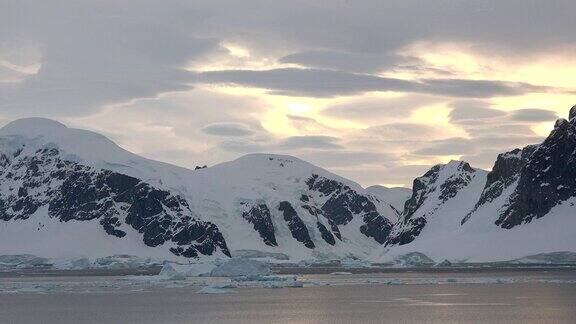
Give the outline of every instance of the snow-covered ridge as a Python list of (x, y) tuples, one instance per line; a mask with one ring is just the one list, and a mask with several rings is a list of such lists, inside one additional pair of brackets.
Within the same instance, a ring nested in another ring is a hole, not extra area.
[(440, 223), (452, 223), (455, 216), (453, 212), (460, 213), (469, 209), (468, 205), (473, 204), (477, 199), (476, 195), (479, 188), (484, 185), (486, 177), (486, 171), (472, 168), (468, 163), (460, 161), (451, 161), (447, 164), (434, 166), (424, 176), (414, 179), (413, 191), (412, 195), (406, 203), (400, 219), (396, 224), (391, 235), (388, 239), (387, 244), (408, 244), (421, 234), (424, 229), (429, 230), (429, 221), (433, 227)]
[(403, 212), (404, 206), (406, 202), (410, 197), (412, 193), (412, 189), (401, 187), (394, 187), (390, 188), (383, 186), (379, 185), (376, 185), (365, 188), (369, 193), (382, 202), (388, 204), (394, 208), (397, 212), (398, 216)]
[(117, 172), (135, 177), (156, 185), (174, 189), (180, 189), (179, 175), (188, 171), (187, 169), (165, 163), (144, 158), (125, 150), (103, 135), (86, 130), (70, 128), (59, 122), (44, 118), (24, 118), (9, 123), (0, 129), (0, 148), (4, 151), (11, 148), (24, 149), (24, 153), (30, 153), (42, 148), (57, 147), (63, 160), (76, 162), (99, 169), (103, 169)]
[(570, 120), (559, 119), (551, 133), (541, 144), (531, 145), (500, 154), (490, 172), (473, 169), (461, 162), (452, 162), (446, 165), (435, 166), (423, 176), (415, 180), (412, 196), (407, 202), (401, 219), (394, 227), (387, 242), (387, 246), (374, 255), (376, 259), (391, 260), (397, 255), (410, 252), (423, 252), (435, 259), (446, 259), (459, 262), (466, 261), (476, 262), (509, 260), (533, 254), (566, 251), (576, 251), (576, 237), (574, 230), (576, 223), (576, 126), (576, 106), (571, 109)]
[(96, 258), (114, 254), (127, 254), (164, 259), (202, 258), (209, 259), (240, 255), (247, 251), (265, 255), (282, 255), (292, 260), (359, 258), (363, 260), (386, 261), (407, 253), (422, 252), (434, 260), (463, 261), (490, 261), (518, 259), (527, 255), (563, 251), (576, 251), (576, 206), (576, 109), (572, 109), (570, 120), (560, 120), (548, 138), (542, 143), (500, 154), (490, 172), (473, 168), (467, 162), (455, 161), (435, 166), (414, 181), (413, 190), (373, 187), (365, 189), (356, 183), (294, 157), (270, 154), (252, 154), (204, 169), (192, 170), (142, 158), (121, 148), (105, 137), (92, 132), (69, 128), (57, 122), (36, 118), (15, 121), (0, 129), (0, 244), (3, 254), (33, 254), (42, 257), (86, 256)]
[[(85, 224), (86, 237), (92, 237), (94, 230), (99, 238), (138, 245), (138, 255), (148, 246), (152, 254), (163, 254), (167, 257), (201, 257), (233, 254), (237, 250), (253, 250), (271, 253), (284, 253), (293, 258), (335, 258), (348, 255), (365, 256), (370, 250), (384, 242), (391, 228), (394, 211), (390, 206), (381, 204), (357, 184), (294, 157), (268, 154), (253, 154), (205, 169), (191, 170), (142, 158), (121, 148), (105, 137), (92, 132), (69, 128), (60, 123), (40, 118), (30, 118), (13, 122), (0, 129), (0, 176), (2, 183), (0, 190), (0, 245), (17, 254), (27, 253), (50, 257), (50, 249), (30, 242), (37, 232), (23, 233), (31, 221), (37, 224), (36, 231), (54, 230), (54, 221), (62, 223), (61, 229), (76, 228), (68, 226), (71, 222)], [(89, 242), (74, 242), (79, 255), (107, 255)], [(19, 236), (3, 235), (17, 229)], [(60, 245), (57, 238), (53, 238), (54, 246)]]

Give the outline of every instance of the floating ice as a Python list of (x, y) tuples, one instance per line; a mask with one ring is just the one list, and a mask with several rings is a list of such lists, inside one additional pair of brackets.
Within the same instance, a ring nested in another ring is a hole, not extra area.
[(564, 265), (571, 264), (576, 264), (576, 252), (561, 251), (561, 252), (542, 253), (528, 256), (515, 260), (511, 261), (511, 263), (524, 264), (532, 264), (536, 263), (545, 264)]
[(268, 264), (261, 262), (253, 260), (237, 258), (233, 258), (215, 268), (210, 272), (210, 276), (215, 277), (229, 277), (252, 276), (264, 276), (270, 274), (271, 270)]
[(342, 267), (349, 269), (354, 268), (368, 268), (372, 267), (372, 264), (368, 261), (357, 259), (344, 259), (340, 262)]
[(96, 259), (94, 263), (95, 267), (99, 268), (114, 269), (134, 269), (147, 267), (155, 265), (159, 265), (162, 263), (157, 260), (150, 258), (143, 258), (131, 255), (119, 254), (118, 255), (114, 255), (100, 258)]
[(218, 286), (206, 286), (197, 291), (198, 294), (219, 294), (234, 293), (234, 291), (230, 289), (217, 287)]
[(283, 253), (277, 253), (260, 251), (256, 250), (243, 249), (239, 250), (233, 251), (232, 255), (236, 258), (255, 259), (269, 259), (273, 260), (284, 261), (289, 260), (289, 256)]
[(293, 277), (275, 277), (276, 280), (272, 280), (264, 282), (263, 287), (268, 288), (302, 288), (303, 286), (303, 282), (299, 281), (295, 276)]
[(211, 271), (217, 266), (218, 262), (202, 262), (186, 264), (181, 264), (170, 262), (164, 262), (162, 269), (158, 275), (166, 279), (176, 280), (185, 278), (186, 277), (191, 277), (206, 276), (210, 275)]
[(438, 263), (434, 264), (434, 267), (448, 267), (452, 266), (452, 263), (446, 259), (444, 259), (444, 260)]
[(76, 258), (73, 258), (57, 260), (53, 260), (53, 267), (57, 269), (64, 270), (80, 270), (93, 268), (94, 266), (90, 259), (86, 257), (80, 257)]
[(0, 255), (0, 270), (13, 269), (18, 269), (31, 268), (41, 266), (49, 266), (50, 264), (49, 260), (45, 258), (38, 257), (34, 255), (28, 254), (21, 254), (17, 255)]
[(184, 273), (176, 269), (174, 264), (170, 263), (165, 263), (162, 268), (158, 276), (162, 278), (162, 279), (171, 280), (184, 280), (186, 277)]
[(352, 275), (352, 273), (351, 272), (337, 271), (338, 272), (333, 272), (329, 274), (331, 275)]
[(424, 254), (419, 252), (413, 252), (404, 254), (397, 257), (394, 261), (398, 267), (416, 267), (429, 266), (434, 264), (434, 261)]

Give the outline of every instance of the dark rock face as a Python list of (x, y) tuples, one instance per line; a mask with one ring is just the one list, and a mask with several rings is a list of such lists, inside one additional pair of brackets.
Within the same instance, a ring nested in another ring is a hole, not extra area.
[(417, 178), (413, 181), (413, 192), (411, 197), (406, 202), (400, 220), (395, 226), (394, 232), (389, 237), (386, 242), (386, 245), (393, 245), (397, 244), (402, 245), (412, 242), (420, 233), (425, 226), (427, 222), (425, 217), (412, 218), (415, 213), (423, 204), (433, 190), (435, 190), (437, 181), (442, 167), (441, 165), (435, 165), (421, 177)]
[(312, 205), (311, 197), (300, 198), (301, 202), (306, 203), (301, 206), (307, 210), (313, 215), (325, 217), (331, 226), (331, 230), (336, 237), (341, 240), (341, 235), (338, 226), (347, 224), (352, 220), (355, 215), (362, 215), (364, 223), (360, 229), (361, 233), (374, 239), (382, 245), (385, 241), (392, 227), (392, 223), (386, 218), (379, 214), (375, 205), (368, 197), (360, 194), (343, 183), (314, 174), (306, 182), (309, 190), (319, 192), (322, 196), (328, 198), (318, 207)]
[[(557, 204), (569, 198), (576, 196), (576, 119), (572, 118), (570, 122), (563, 119), (557, 121), (555, 128), (544, 142), (533, 149), (532, 153), (526, 160), (520, 171), (517, 185), (507, 204), (503, 209), (500, 216), (495, 224), (505, 228), (511, 228), (544, 216)], [(571, 109), (571, 118), (575, 113), (574, 108)]]
[(407, 244), (413, 241), (421, 232), (427, 223), (426, 217), (417, 217), (417, 218), (405, 220), (402, 224), (402, 229), (397, 232), (399, 233), (394, 233), (387, 239), (386, 245), (396, 245), (394, 244), (402, 245)]
[(49, 216), (64, 222), (73, 220), (80, 221), (88, 221), (97, 219), (107, 233), (120, 238), (126, 235), (125, 229), (128, 225), (142, 234), (144, 243), (148, 246), (172, 245), (171, 251), (175, 254), (187, 257), (196, 257), (200, 254), (211, 255), (219, 249), (226, 255), (230, 255), (223, 236), (214, 224), (195, 219), (186, 200), (167, 191), (157, 189), (146, 183), (132, 177), (106, 170), (98, 170), (69, 161), (61, 160), (59, 150), (53, 148), (45, 148), (32, 155), (20, 156), (20, 151), (12, 156), (1, 155), (0, 181), (14, 184), (0, 192), (0, 219), (5, 221), (30, 218), (39, 208), (47, 207)]
[(269, 208), (265, 203), (261, 203), (253, 204), (249, 202), (241, 202), (240, 204), (249, 209), (242, 212), (242, 217), (252, 224), (254, 228), (259, 234), (262, 239), (266, 245), (273, 246), (278, 246), (276, 239), (273, 225)]
[(385, 243), (392, 229), (392, 225), (390, 221), (380, 215), (376, 212), (369, 212), (364, 215), (363, 219), (365, 224), (361, 225), (360, 232), (366, 236), (374, 238), (378, 243), (383, 244)]
[(329, 244), (331, 245), (335, 245), (336, 242), (334, 237), (332, 233), (321, 223), (318, 220), (317, 225), (317, 227), (320, 233), (321, 233), (321, 237)]
[(279, 205), (278, 210), (283, 212), (283, 217), (287, 224), (291, 232), (293, 238), (302, 243), (308, 248), (312, 249), (315, 248), (315, 245), (311, 239), (309, 233), (308, 229), (291, 204), (287, 201), (282, 201)]
[(434, 185), (438, 178), (441, 169), (441, 165), (436, 165), (426, 172), (422, 177), (416, 178), (413, 182), (413, 192), (411, 197), (406, 201), (402, 215), (403, 215), (404, 219), (409, 219), (421, 206), (424, 202), (430, 193), (435, 187)]
[(464, 162), (460, 162), (458, 168), (458, 176), (448, 178), (445, 182), (440, 185), (440, 193), (439, 200), (443, 203), (450, 199), (455, 197), (461, 189), (468, 185), (471, 181), (475, 171), (468, 163)]
[(478, 208), (493, 201), (502, 195), (505, 189), (512, 185), (519, 178), (521, 169), (537, 147), (536, 145), (531, 145), (521, 149), (516, 149), (505, 153), (499, 154), (492, 170), (487, 176), (487, 180), (481, 195), (473, 210), (470, 212), (462, 219), (461, 224), (464, 224)]
[[(473, 178), (476, 171), (468, 163), (459, 161), (453, 161), (446, 165), (437, 165), (433, 167), (421, 177), (415, 179), (413, 183), (413, 193), (409, 200), (406, 201), (404, 210), (401, 216), (401, 220), (395, 226), (393, 232), (387, 240), (386, 245), (392, 245), (396, 244), (403, 245), (412, 242), (421, 232), (428, 222), (427, 217), (435, 212), (438, 207), (443, 203), (456, 196), (460, 190), (469, 185)], [(418, 211), (430, 197), (437, 194), (438, 198), (438, 205), (433, 208), (426, 213), (419, 214), (415, 217)], [(444, 168), (450, 168), (452, 173), (444, 179), (440, 180), (440, 174)]]

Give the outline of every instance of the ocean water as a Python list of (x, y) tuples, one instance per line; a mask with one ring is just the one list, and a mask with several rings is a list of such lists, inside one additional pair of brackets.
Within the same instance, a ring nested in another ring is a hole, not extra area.
[(300, 278), (305, 284), (303, 288), (268, 289), (259, 287), (241, 287), (227, 290), (219, 294), (198, 294), (203, 285), (210, 284), (212, 279), (198, 279), (188, 282), (158, 282), (132, 278), (79, 276), (23, 277), (15, 275), (0, 278), (0, 323), (283, 323), (460, 323), (464, 322), (483, 323), (576, 323), (576, 271), (516, 271), (512, 273), (419, 273), (331, 275), (305, 275)]

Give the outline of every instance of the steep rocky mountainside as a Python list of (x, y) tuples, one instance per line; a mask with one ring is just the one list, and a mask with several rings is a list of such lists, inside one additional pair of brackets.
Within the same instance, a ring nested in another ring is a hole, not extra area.
[(379, 185), (375, 185), (366, 188), (367, 191), (374, 197), (382, 203), (390, 205), (396, 212), (399, 217), (402, 212), (404, 208), (405, 202), (410, 198), (412, 194), (412, 190), (408, 188), (400, 187), (394, 187), (390, 188), (383, 186)]
[[(535, 218), (543, 217), (556, 205), (576, 195), (576, 116), (572, 115), (570, 121), (562, 119), (558, 120), (553, 131), (543, 143), (537, 146), (525, 161), (520, 171), (516, 188), (495, 224), (505, 228), (511, 228), (521, 224), (530, 222)], [(573, 108), (572, 114), (576, 113)]]
[(452, 161), (445, 165), (437, 165), (432, 168), (421, 177), (415, 179), (413, 183), (413, 189), (412, 196), (406, 201), (404, 209), (399, 221), (395, 226), (393, 231), (387, 241), (388, 245), (398, 244), (403, 245), (411, 242), (418, 237), (427, 224), (432, 219), (441, 217), (446, 218), (446, 213), (445, 208), (450, 205), (449, 200), (453, 202), (459, 199), (455, 198), (465, 199), (461, 195), (472, 187), (472, 191), (485, 181), (485, 171), (473, 169), (468, 163), (460, 161)]
[(250, 251), (264, 255), (278, 255), (296, 260), (303, 259), (368, 258), (381, 262), (403, 253), (422, 252), (436, 259), (475, 261), (513, 259), (533, 254), (576, 250), (576, 202), (576, 106), (567, 120), (560, 118), (549, 136), (541, 143), (499, 154), (490, 172), (473, 168), (467, 162), (455, 161), (433, 167), (423, 175), (415, 179), (411, 190), (376, 186), (365, 189), (355, 183), (294, 157), (269, 154), (250, 154), (235, 160), (210, 167), (191, 170), (145, 159), (124, 150), (99, 134), (70, 128), (50, 120), (33, 118), (15, 121), (0, 129), (0, 244), (5, 254), (33, 254), (46, 257), (55, 252), (100, 257), (109, 255), (112, 248), (121, 253), (159, 256), (163, 258), (204, 258), (232, 256)]
[[(103, 234), (114, 240), (132, 240), (152, 248), (160, 247), (179, 257), (194, 258), (202, 256), (232, 255), (235, 250), (258, 250), (284, 253), (294, 257), (308, 257), (321, 254), (338, 256), (367, 254), (368, 249), (384, 243), (392, 227), (393, 209), (386, 204), (381, 204), (358, 185), (293, 157), (262, 154), (251, 155), (209, 168), (188, 170), (144, 159), (125, 151), (98, 134), (71, 129), (50, 120), (30, 119), (13, 122), (0, 130), (0, 219), (3, 223), (0, 233), (25, 222), (38, 222), (37, 230), (42, 232), (45, 220), (56, 220), (63, 224), (97, 221)], [(3, 246), (17, 250), (17, 242), (2, 242)]]
[(48, 216), (64, 222), (73, 221), (98, 221), (107, 234), (120, 238), (126, 236), (127, 226), (141, 233), (143, 242), (148, 246), (170, 245), (170, 250), (176, 255), (187, 257), (196, 257), (200, 254), (211, 255), (218, 250), (226, 255), (230, 255), (223, 236), (215, 225), (195, 218), (186, 200), (165, 190), (160, 190), (135, 178), (107, 170), (97, 170), (74, 162), (62, 160), (59, 149), (46, 147), (28, 155), (24, 146), (15, 148), (10, 154), (0, 153), (0, 220), (7, 221), (25, 220), (31, 217), (43, 217), (34, 214), (43, 207), (47, 207)]
[(473, 256), (483, 259), (490, 259), (500, 255), (521, 256), (541, 252), (552, 252), (556, 249), (576, 250), (576, 240), (571, 229), (576, 222), (576, 107), (570, 110), (569, 119), (559, 119), (550, 135), (540, 144), (528, 146), (500, 154), (490, 172), (474, 169), (464, 162), (454, 161), (446, 165), (437, 165), (421, 177), (415, 180), (412, 195), (405, 205), (399, 221), (395, 224), (386, 244), (393, 253), (413, 251), (427, 251), (431, 254)]

